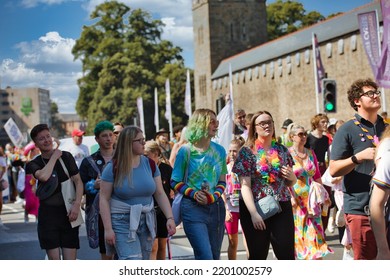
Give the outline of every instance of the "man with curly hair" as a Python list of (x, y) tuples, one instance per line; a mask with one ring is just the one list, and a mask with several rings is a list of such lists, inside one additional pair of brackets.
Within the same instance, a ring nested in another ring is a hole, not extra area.
[(378, 140), (385, 128), (385, 124), (382, 117), (377, 114), (381, 107), (380, 92), (376, 83), (370, 79), (359, 79), (354, 82), (348, 90), (347, 95), (351, 106), (356, 112), (353, 118), (340, 127), (333, 140), (330, 161), (330, 173), (332, 177), (344, 176), (343, 183), (344, 208), (346, 223), (351, 233), (352, 242), (352, 246), (354, 254), (354, 259), (375, 259), (377, 254), (377, 250), (375, 238), (370, 223), (367, 210), (369, 202), (370, 182), (375, 169), (374, 157)]

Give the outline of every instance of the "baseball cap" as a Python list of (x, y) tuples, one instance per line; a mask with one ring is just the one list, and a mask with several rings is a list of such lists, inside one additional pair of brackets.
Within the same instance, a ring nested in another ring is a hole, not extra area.
[(288, 125), (289, 125), (294, 122), (290, 119), (286, 119), (283, 123), (282, 127), (283, 129), (287, 129)]
[(86, 133), (85, 132), (81, 130), (76, 128), (76, 130), (75, 128), (72, 132), (72, 137), (77, 136), (81, 137), (82, 136)]

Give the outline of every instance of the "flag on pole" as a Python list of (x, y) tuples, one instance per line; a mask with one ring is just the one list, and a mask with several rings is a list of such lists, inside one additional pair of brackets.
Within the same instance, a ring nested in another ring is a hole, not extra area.
[(377, 22), (377, 18), (376, 11), (372, 11), (364, 13), (358, 14), (358, 19), (359, 27), (363, 45), (371, 67), (373, 72), (373, 75), (376, 76), (378, 65), (380, 58), (380, 45), (378, 33)]
[(190, 118), (192, 114), (191, 99), (191, 95), (190, 78), (190, 73), (188, 69), (187, 71), (186, 89), (185, 92), (185, 112)]
[(165, 117), (168, 121), (169, 125), (170, 138), (172, 139), (173, 135), (172, 114), (171, 109), (171, 101), (170, 90), (170, 86), (169, 79), (167, 79), (165, 84), (166, 92), (166, 108)]
[(314, 66), (315, 64), (315, 72), (317, 87), (317, 92), (318, 94), (322, 93), (322, 79), (326, 78), (325, 77), (325, 71), (322, 62), (320, 54), (320, 50), (318, 41), (317, 37), (315, 33), (313, 33), (313, 50), (315, 61)]
[(234, 104), (233, 97), (233, 88), (232, 75), (231, 64), (229, 64), (229, 91), (227, 101), (223, 109), (218, 113), (217, 119), (220, 125), (219, 125), (216, 142), (221, 145), (225, 148), (226, 152), (228, 152), (231, 140), (233, 139), (234, 117), (233, 109), (234, 107), (233, 102)]
[(158, 95), (157, 88), (155, 88), (154, 93), (155, 112), (154, 119), (154, 123), (156, 128), (156, 132), (160, 131), (159, 130), (159, 118), (158, 101)]
[(137, 99), (137, 103), (138, 113), (140, 117), (140, 126), (141, 130), (145, 133), (144, 116), (143, 104), (143, 100), (142, 97), (138, 97)]
[[(390, 88), (390, 60), (387, 58), (390, 54), (390, 0), (381, 0), (381, 5), (383, 25), (383, 37), (382, 50), (380, 59), (378, 63), (378, 67), (376, 75), (376, 79), (379, 85), (385, 88)], [(383, 96), (383, 100), (384, 106), (386, 100)], [(383, 108), (385, 111), (385, 106)]]

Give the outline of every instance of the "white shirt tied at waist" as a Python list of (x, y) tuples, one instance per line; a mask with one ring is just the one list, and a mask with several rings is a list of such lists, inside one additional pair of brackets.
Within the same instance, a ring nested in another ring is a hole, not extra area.
[(129, 220), (129, 235), (130, 241), (135, 239), (137, 229), (138, 229), (141, 216), (142, 213), (145, 213), (146, 220), (146, 224), (151, 234), (152, 239), (156, 238), (155, 223), (155, 218), (154, 203), (153, 198), (150, 204), (143, 206), (142, 204), (130, 205), (119, 200), (111, 199), (110, 205), (111, 209), (111, 214), (122, 213), (130, 213)]

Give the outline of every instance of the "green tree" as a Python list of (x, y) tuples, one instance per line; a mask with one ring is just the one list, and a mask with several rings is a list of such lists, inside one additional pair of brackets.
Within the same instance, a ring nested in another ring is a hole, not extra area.
[[(185, 88), (185, 71), (183, 59), (180, 54), (182, 50), (168, 41), (161, 39), (163, 24), (160, 20), (155, 20), (146, 12), (140, 9), (132, 9), (124, 4), (113, 1), (108, 1), (96, 7), (90, 17), (95, 22), (90, 26), (84, 26), (81, 36), (77, 41), (72, 51), (75, 59), (81, 59), (83, 67), (83, 77), (78, 80), (80, 91), (76, 106), (76, 110), (80, 116), (88, 120), (88, 129), (90, 133), (96, 123), (104, 119), (119, 121), (125, 124), (133, 124), (133, 120), (137, 115), (136, 99), (141, 96), (143, 98), (144, 112), (154, 112), (154, 100), (153, 95), (155, 86), (159, 89), (160, 105), (164, 109), (159, 115), (164, 115), (165, 109), (161, 104), (165, 104), (165, 90), (163, 90), (166, 78), (175, 79), (175, 86), (171, 85), (171, 94), (172, 104), (180, 104), (185, 102), (176, 99), (179, 95), (179, 88)], [(154, 113), (145, 113), (145, 133), (150, 136), (154, 135)], [(181, 115), (177, 110), (173, 110), (174, 124), (181, 121)], [(177, 73), (184, 73), (183, 77), (179, 77)], [(165, 69), (175, 69), (170, 72)]]
[(269, 41), (293, 32), (297, 31), (303, 27), (311, 25), (325, 19), (321, 14), (315, 11), (310, 12), (306, 14), (303, 4), (295, 1), (286, 1), (278, 0), (268, 5), (267, 6), (267, 28)]
[(52, 123), (51, 128), (55, 137), (61, 138), (65, 136), (66, 135), (65, 124), (59, 117), (58, 105), (54, 102), (52, 100), (50, 109), (51, 121)]

